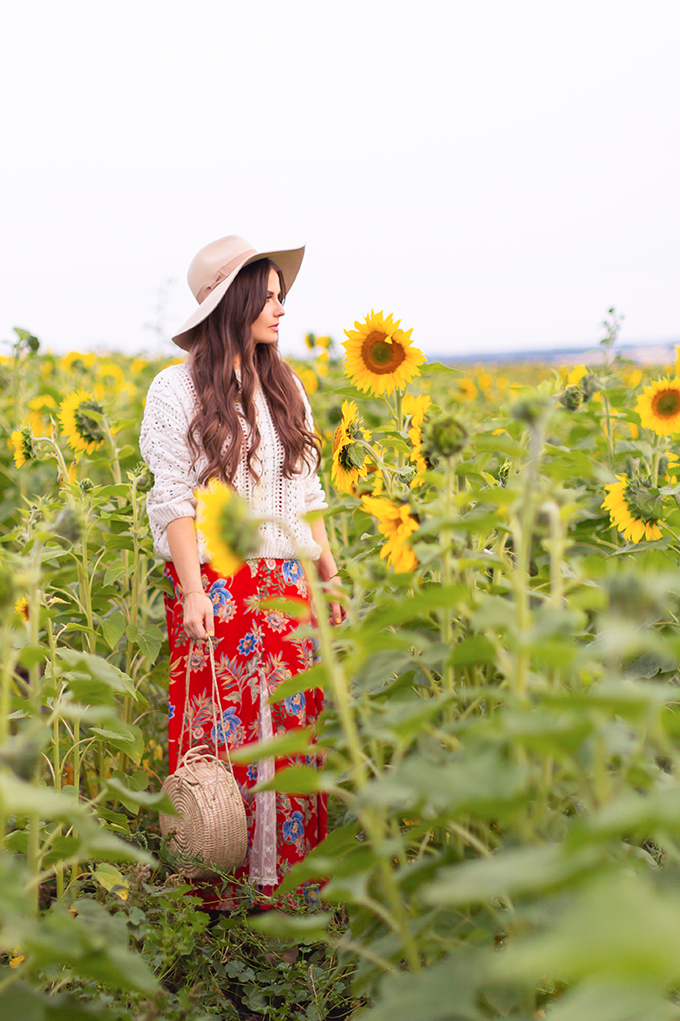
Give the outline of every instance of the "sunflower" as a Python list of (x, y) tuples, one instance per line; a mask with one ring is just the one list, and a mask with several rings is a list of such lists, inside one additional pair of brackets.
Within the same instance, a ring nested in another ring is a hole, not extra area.
[(455, 381), (454, 397), (460, 400), (466, 401), (475, 399), (478, 394), (477, 388), (472, 380), (465, 378), (463, 378)]
[(582, 379), (586, 376), (587, 372), (585, 365), (577, 365), (567, 374), (566, 383), (568, 385), (576, 385), (580, 383)]
[(27, 623), (29, 619), (29, 605), (28, 600), (25, 596), (16, 601), (14, 608), (15, 612), (21, 616)]
[(82, 372), (88, 369), (91, 369), (95, 361), (95, 356), (93, 353), (83, 354), (75, 351), (67, 354), (61, 360), (61, 369), (67, 373), (78, 371)]
[(244, 560), (255, 553), (260, 543), (259, 522), (251, 516), (247, 503), (225, 484), (212, 479), (208, 487), (196, 491), (197, 507), (197, 523), (207, 543), (213, 567), (225, 577), (233, 576), (241, 567)]
[(411, 460), (416, 466), (416, 475), (410, 484), (412, 488), (423, 483), (422, 474), (429, 467), (422, 453), (422, 427), (426, 413), (431, 404), (431, 397), (424, 395), (417, 397), (407, 393), (403, 400), (403, 411), (410, 419), (408, 434), (412, 444)]
[(354, 401), (344, 400), (342, 406), (342, 419), (334, 435), (333, 444), (331, 478), (337, 489), (345, 493), (352, 493), (354, 485), (358, 480), (367, 478), (366, 451), (356, 440), (368, 440), (371, 436), (360, 423), (357, 406)]
[(317, 390), (319, 385), (319, 379), (315, 372), (311, 368), (306, 368), (301, 370), (300, 374), (299, 374), (305, 389), (308, 395), (314, 394)]
[(672, 379), (664, 378), (652, 383), (649, 387), (645, 387), (642, 394), (637, 399), (636, 410), (640, 417), (642, 426), (650, 429), (659, 435), (669, 435), (680, 430), (680, 377), (676, 376)]
[(363, 497), (363, 510), (378, 519), (380, 533), (386, 536), (387, 540), (380, 553), (381, 558), (387, 557), (387, 563), (394, 567), (395, 573), (403, 573), (415, 570), (418, 561), (410, 545), (410, 536), (418, 529), (418, 523), (410, 514), (409, 504), (394, 504), (390, 500), (377, 497)]
[(37, 437), (48, 435), (48, 430), (45, 425), (43, 416), (49, 413), (52, 409), (56, 409), (56, 403), (53, 397), (47, 393), (33, 398), (27, 402), (30, 410), (29, 420), (33, 434)]
[(391, 313), (386, 319), (382, 312), (371, 311), (363, 323), (355, 321), (355, 330), (345, 331), (347, 338), (343, 343), (346, 351), (345, 374), (360, 389), (376, 395), (380, 395), (396, 388), (403, 388), (419, 371), (419, 367), (425, 360), (425, 355), (419, 350), (411, 346), (411, 330), (405, 331), (399, 329), (400, 321), (394, 321)]
[(657, 490), (649, 488), (641, 479), (630, 480), (626, 475), (617, 475), (618, 482), (604, 486), (609, 491), (601, 506), (609, 511), (611, 524), (617, 528), (629, 542), (637, 543), (644, 539), (650, 541), (662, 538), (662, 534), (658, 526), (663, 510), (663, 501)]
[(33, 442), (33, 437), (29, 426), (25, 426), (20, 430), (13, 431), (10, 437), (9, 444), (13, 451), (14, 462), (17, 468), (21, 467), (24, 463), (35, 458), (35, 450)]
[(92, 394), (80, 389), (67, 396), (61, 404), (59, 416), (62, 431), (72, 449), (77, 452), (82, 451), (91, 454), (102, 445), (105, 439), (105, 432), (98, 417), (104, 414), (103, 409)]

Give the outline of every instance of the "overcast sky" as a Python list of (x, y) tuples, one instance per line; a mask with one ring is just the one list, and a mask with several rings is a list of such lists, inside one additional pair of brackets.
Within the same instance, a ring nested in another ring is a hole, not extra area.
[(30, 329), (56, 352), (104, 347), (130, 352), (173, 349), (158, 336), (180, 326), (196, 306), (185, 279), (194, 252), (212, 239), (238, 232), (260, 249), (308, 245), (305, 263), (289, 299), (281, 341), (284, 352), (299, 353), (306, 330), (336, 336), (373, 308), (394, 312), (428, 355), (593, 344), (602, 335), (598, 325), (612, 304), (626, 317), (622, 341), (680, 340), (680, 2), (673, 0), (217, 0), (5, 0), (0, 11), (1, 136), (0, 339), (10, 338), (13, 325)]

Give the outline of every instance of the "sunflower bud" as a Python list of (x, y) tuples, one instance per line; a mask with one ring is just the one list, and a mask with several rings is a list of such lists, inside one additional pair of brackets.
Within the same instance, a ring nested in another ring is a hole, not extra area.
[(51, 531), (56, 535), (64, 539), (73, 546), (80, 541), (82, 532), (82, 519), (74, 506), (66, 505), (62, 509), (54, 521), (51, 527)]
[(584, 401), (584, 392), (582, 388), (579, 384), (571, 384), (565, 388), (562, 394), (558, 398), (561, 404), (569, 411), (575, 411), (580, 408)]
[(457, 455), (464, 447), (468, 438), (468, 434), (463, 424), (453, 416), (446, 414), (423, 423), (422, 438), (422, 451), (428, 463), (435, 464), (440, 458), (449, 459)]
[(86, 478), (78, 483), (82, 493), (86, 493), (90, 491), (94, 488), (94, 484), (90, 478)]
[(132, 483), (136, 481), (136, 493), (147, 493), (153, 488), (155, 480), (153, 474), (144, 461), (139, 461), (132, 470), (126, 473), (129, 480)]
[(589, 373), (579, 382), (584, 394), (584, 401), (587, 403), (593, 396), (597, 392), (602, 389), (602, 385), (596, 376), (592, 373)]
[(547, 400), (537, 395), (531, 395), (517, 401), (511, 406), (510, 411), (512, 417), (532, 428), (535, 427), (545, 414), (549, 406)]
[(500, 486), (504, 488), (507, 486), (507, 482), (509, 477), (512, 465), (510, 460), (506, 459), (498, 470), (498, 478)]

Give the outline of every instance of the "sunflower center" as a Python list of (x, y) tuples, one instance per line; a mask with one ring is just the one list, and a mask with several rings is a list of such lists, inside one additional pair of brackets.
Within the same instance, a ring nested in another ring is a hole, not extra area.
[(375, 330), (367, 336), (362, 345), (362, 356), (364, 363), (369, 370), (376, 374), (384, 374), (394, 372), (405, 359), (405, 353), (401, 344), (394, 342), (390, 343), (386, 342), (386, 334)]
[(656, 524), (663, 516), (663, 499), (659, 494), (658, 489), (648, 489), (641, 480), (632, 479), (624, 491), (624, 498), (629, 511), (632, 517), (642, 521), (646, 524)]
[(662, 390), (656, 393), (652, 400), (651, 405), (653, 413), (662, 418), (669, 418), (677, 415), (680, 411), (680, 391), (674, 388)]
[(102, 442), (105, 437), (100, 422), (87, 412), (95, 412), (95, 414), (102, 414), (103, 410), (97, 403), (91, 404), (81, 404), (74, 412), (75, 427), (82, 439), (88, 442)]

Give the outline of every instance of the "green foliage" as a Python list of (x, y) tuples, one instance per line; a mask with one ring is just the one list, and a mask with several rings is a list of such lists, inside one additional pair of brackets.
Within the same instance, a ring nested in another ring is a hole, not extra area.
[[(328, 790), (335, 824), (328, 838), (285, 878), (283, 893), (308, 880), (323, 881), (324, 910), (209, 920), (195, 891), (167, 873), (155, 820), (164, 765), (167, 650), (163, 633), (163, 579), (153, 557), (143, 506), (150, 479), (140, 466), (136, 437), (144, 392), (160, 364), (41, 354), (25, 330), (0, 368), (0, 427), (6, 437), (32, 426), (27, 462), (16, 469), (9, 446), (1, 445), (0, 668), (0, 952), (0, 1017), (150, 1019), (349, 1017), (444, 1020), (537, 1017), (652, 1021), (676, 1017), (679, 975), (680, 727), (678, 722), (680, 506), (672, 442), (640, 427), (633, 394), (641, 381), (633, 367), (611, 357), (619, 320), (611, 314), (598, 371), (563, 377), (539, 367), (516, 384), (478, 368), (470, 379), (441, 365), (429, 366), (411, 385), (431, 400), (423, 428), (425, 464), (417, 462), (417, 431), (398, 394), (384, 401), (346, 386), (336, 365), (320, 357), (299, 369), (314, 374), (316, 420), (325, 442), (322, 470), (330, 498), (326, 523), (342, 569), (347, 621), (333, 631), (319, 612), (322, 661), (305, 675), (284, 681), (273, 697), (280, 700), (308, 686), (325, 686), (328, 708), (314, 749), (306, 731), (237, 753), (242, 762), (283, 749), (299, 757), (299, 765), (274, 777), (275, 790)], [(357, 401), (372, 442), (361, 449), (370, 473), (352, 494), (332, 494), (330, 445), (344, 396)], [(79, 385), (96, 395), (103, 446), (77, 463), (55, 427), (56, 404)], [(361, 504), (376, 485), (381, 499), (407, 508), (417, 529), (396, 539), (414, 554), (396, 574), (379, 555), (387, 536)], [(631, 506), (657, 516), (662, 538), (624, 539), (601, 503), (621, 474), (631, 480)], [(328, 761), (320, 774), (303, 761), (322, 749)], [(24, 596), (28, 620), (11, 608)]]

